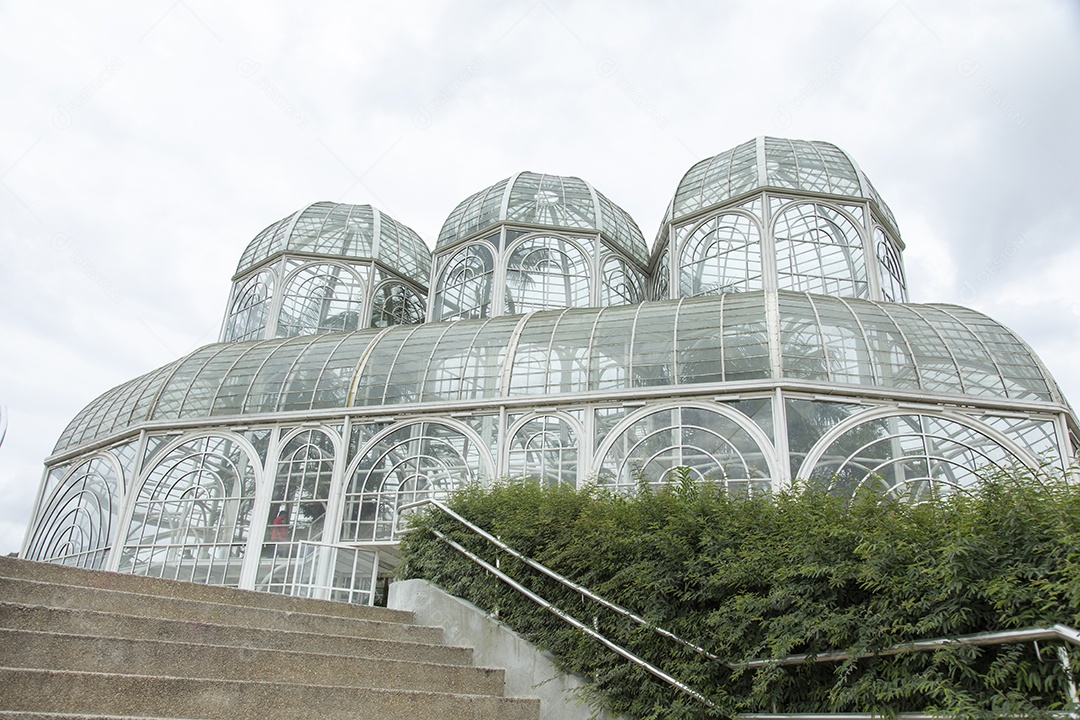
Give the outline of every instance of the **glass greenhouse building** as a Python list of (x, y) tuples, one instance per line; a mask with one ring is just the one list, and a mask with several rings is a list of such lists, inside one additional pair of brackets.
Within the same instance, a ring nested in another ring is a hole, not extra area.
[(1070, 466), (1078, 447), (1076, 417), (1040, 360), (1019, 337), (992, 319), (961, 306), (908, 303), (902, 241), (891, 211), (852, 159), (833, 144), (762, 137), (695, 164), (677, 186), (651, 252), (632, 217), (582, 179), (520, 172), (464, 199), (445, 220), (433, 253), (412, 229), (369, 206), (315, 203), (267, 227), (249, 243), (237, 267), (219, 341), (103, 394), (72, 419), (49, 456), (23, 555), (32, 559), (193, 581), (370, 603), (396, 563), (395, 515), (400, 504), (447, 493), (464, 483), (507, 477), (632, 490), (640, 481), (664, 482), (673, 467), (688, 466), (698, 478), (742, 491), (779, 488), (801, 477), (849, 494), (861, 486), (914, 501), (939, 489), (962, 487), (983, 467)]

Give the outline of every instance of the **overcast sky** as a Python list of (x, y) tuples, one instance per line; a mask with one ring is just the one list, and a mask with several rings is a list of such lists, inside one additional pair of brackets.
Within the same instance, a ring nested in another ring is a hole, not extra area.
[(646, 3), (640, 2), (306, 3), (283, 11), (279, 3), (137, 2), (0, 2), (0, 333), (0, 399), (10, 422), (0, 453), (0, 554), (20, 548), (44, 460), (69, 419), (102, 392), (217, 339), (232, 272), (246, 243), (265, 226), (318, 199), (374, 205), (434, 242), (444, 217), (466, 196), (520, 170), (582, 176), (633, 215), (650, 242), (679, 178), (692, 164), (760, 134), (831, 141), (851, 153), (894, 211), (908, 249), (905, 256), (913, 301), (960, 303), (989, 314), (1019, 332), (1039, 353), (1071, 398), (1080, 398), (1080, 35), (1080, 10), (1075, 2), (754, 2)]

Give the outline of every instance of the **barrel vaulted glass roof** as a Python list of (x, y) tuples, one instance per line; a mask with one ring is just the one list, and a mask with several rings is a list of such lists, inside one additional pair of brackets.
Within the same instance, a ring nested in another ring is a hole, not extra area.
[(777, 365), (783, 378), (841, 385), (857, 384), (951, 395), (1064, 403), (1055, 383), (1027, 346), (1009, 330), (978, 312), (955, 306), (882, 303), (784, 291), (779, 293), (779, 343), (771, 346), (765, 322), (765, 294), (757, 292), (698, 297), (636, 305), (544, 311), (531, 314), (251, 342), (210, 345), (102, 395), (78, 414), (61, 436), (54, 452), (62, 452), (144, 422), (365, 406), (533, 397), (549, 402), (554, 394), (770, 379)]
[(760, 137), (694, 164), (679, 183), (665, 220), (675, 222), (696, 212), (719, 204), (760, 187), (770, 187), (867, 199), (873, 201), (892, 230), (896, 232), (896, 223), (891, 211), (851, 157), (834, 145), (826, 142)]
[(521, 172), (476, 193), (460, 203), (447, 218), (440, 232), (436, 250), (451, 246), (458, 241), (503, 221), (560, 228), (599, 231), (629, 255), (643, 263), (647, 260), (647, 248), (642, 233), (630, 215), (585, 181), (576, 177)]
[(426, 288), (429, 279), (431, 259), (430, 250), (416, 232), (369, 205), (355, 205), (319, 202), (308, 206), (264, 229), (247, 245), (236, 270), (237, 277), (278, 254), (290, 252), (315, 254), (360, 259), (376, 259)]

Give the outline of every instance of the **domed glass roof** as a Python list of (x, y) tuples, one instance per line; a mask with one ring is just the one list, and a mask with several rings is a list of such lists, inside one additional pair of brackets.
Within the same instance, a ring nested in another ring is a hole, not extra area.
[(57, 454), (143, 423), (279, 412), (328, 410), (349, 407), (536, 397), (550, 403), (552, 395), (724, 382), (747, 388), (776, 380), (913, 392), (962, 399), (974, 396), (1002, 400), (1064, 404), (1060, 390), (1032, 351), (1014, 333), (982, 314), (957, 306), (888, 303), (779, 291), (779, 338), (771, 338), (765, 322), (767, 297), (763, 292), (736, 293), (602, 308), (578, 308), (449, 323), (434, 323), (260, 341), (208, 345), (177, 361), (105, 393), (74, 417), (54, 449)]
[(898, 229), (891, 211), (851, 157), (841, 149), (827, 142), (760, 137), (695, 164), (680, 181), (664, 222), (677, 221), (696, 212), (719, 204), (760, 187), (771, 187), (860, 198), (874, 201), (883, 218), (894, 232)]
[(454, 245), (459, 240), (503, 221), (559, 228), (599, 231), (630, 256), (645, 264), (648, 255), (645, 241), (639, 228), (630, 215), (585, 181), (577, 177), (521, 172), (474, 194), (459, 204), (444, 222), (435, 251)]
[(289, 252), (306, 253), (356, 259), (375, 259), (404, 276), (426, 287), (429, 279), (431, 256), (427, 246), (416, 232), (369, 205), (356, 205), (319, 202), (308, 206), (264, 229), (247, 246), (237, 267), (236, 278), (278, 254)]

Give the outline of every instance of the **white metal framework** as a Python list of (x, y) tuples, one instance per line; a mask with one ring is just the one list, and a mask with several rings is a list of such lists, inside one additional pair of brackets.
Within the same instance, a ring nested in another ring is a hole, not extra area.
[(1018, 464), (1068, 469), (1076, 451), (1077, 422), (1055, 383), (1030, 348), (1009, 329), (966, 307), (907, 303), (901, 241), (893, 215), (852, 160), (828, 143), (760, 138), (694, 165), (679, 184), (651, 256), (631, 217), (581, 179), (522, 172), (467, 198), (443, 225), (433, 260), (415, 233), (368, 206), (316, 203), (268, 227), (247, 247), (237, 271), (220, 341), (104, 393), (73, 418), (50, 455), (23, 554), (35, 559), (288, 593), (372, 603), (395, 557), (395, 514), (403, 504), (447, 494), (464, 483), (510, 476), (631, 491), (641, 482), (666, 482), (673, 466), (740, 492), (767, 491), (801, 478), (847, 493), (866, 488), (916, 501), (935, 491), (963, 489), (981, 469)]

